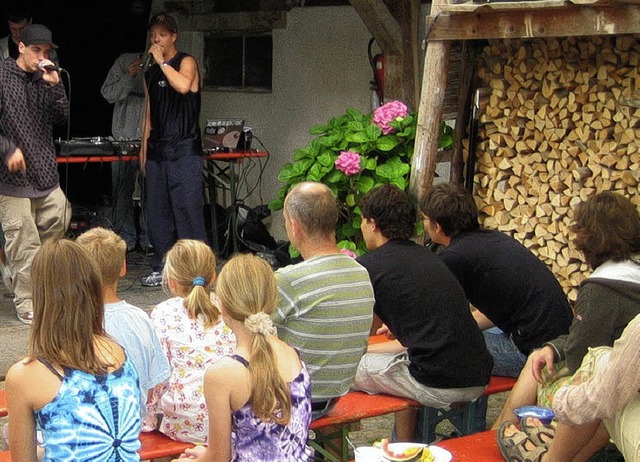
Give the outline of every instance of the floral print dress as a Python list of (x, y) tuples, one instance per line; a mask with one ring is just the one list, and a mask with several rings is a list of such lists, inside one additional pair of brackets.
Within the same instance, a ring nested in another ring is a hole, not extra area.
[[(231, 444), (234, 451), (232, 462), (297, 462), (310, 460), (313, 453), (312, 449), (306, 444), (311, 420), (311, 379), (304, 363), (298, 376), (289, 384), (291, 395), (291, 418), (288, 424), (284, 426), (272, 421), (264, 421), (256, 416), (252, 410), (250, 401), (237, 411), (232, 412), (232, 427)], [(231, 355), (236, 360), (248, 368), (249, 363), (246, 359), (238, 355)]]
[(206, 369), (217, 360), (234, 352), (236, 345), (235, 337), (230, 328), (220, 319), (213, 327), (205, 328), (203, 317), (191, 319), (181, 297), (175, 297), (157, 305), (151, 313), (151, 321), (168, 358), (172, 371), (169, 379), (151, 390), (151, 395), (147, 404), (147, 417), (144, 421), (143, 432), (156, 428), (155, 414), (163, 414), (159, 430), (174, 440), (196, 443), (205, 443), (208, 435), (208, 413), (204, 396), (203, 380)]
[(138, 385), (138, 376), (131, 362), (127, 358), (121, 367), (111, 373), (102, 375), (94, 375), (74, 369), (64, 369), (63, 377), (47, 361), (39, 360), (63, 381), (54, 399), (35, 413), (36, 421), (43, 434), (44, 461), (64, 462), (68, 461), (125, 462), (141, 460), (138, 453), (140, 446), (139, 436), (141, 424), (140, 419), (140, 391)]

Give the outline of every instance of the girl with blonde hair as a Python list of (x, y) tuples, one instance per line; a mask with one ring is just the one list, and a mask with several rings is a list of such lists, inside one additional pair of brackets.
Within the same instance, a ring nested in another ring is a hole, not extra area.
[[(103, 321), (102, 279), (97, 265), (86, 250), (71, 240), (50, 240), (43, 244), (34, 258), (32, 269), (34, 318), (29, 341), (29, 356), (13, 365), (8, 372), (5, 382), (9, 413), (9, 441), (12, 461), (19, 462), (37, 460), (37, 452), (41, 452), (43, 461), (139, 461), (140, 404), (137, 372), (121, 347), (104, 332)], [(39, 451), (36, 440), (36, 429), (42, 431), (43, 442)]]
[(306, 444), (311, 416), (311, 382), (308, 372), (297, 351), (277, 338), (271, 316), (277, 304), (278, 292), (272, 269), (264, 260), (249, 254), (235, 256), (223, 267), (216, 285), (217, 303), (227, 324), (234, 332), (238, 343), (234, 354), (222, 359), (209, 367), (204, 377), (204, 387), (210, 422), (208, 447), (197, 447), (184, 453), (182, 458), (206, 461), (237, 461), (294, 462), (310, 460), (312, 451)]
[(163, 415), (158, 430), (175, 440), (197, 443), (205, 443), (208, 433), (207, 411), (202, 388), (202, 379), (207, 368), (217, 360), (233, 352), (236, 344), (235, 337), (220, 317), (220, 312), (211, 301), (209, 289), (216, 277), (216, 259), (211, 247), (199, 240), (181, 239), (167, 252), (162, 283), (165, 292), (173, 297), (157, 305), (150, 315), (152, 323), (169, 361), (172, 372), (169, 379), (151, 390), (143, 430), (147, 431), (156, 428), (156, 415)]

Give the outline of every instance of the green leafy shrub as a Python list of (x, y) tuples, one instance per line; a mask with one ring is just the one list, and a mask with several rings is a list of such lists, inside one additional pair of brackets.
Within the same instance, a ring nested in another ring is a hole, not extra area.
[[(337, 197), (340, 209), (340, 217), (336, 232), (339, 247), (360, 255), (367, 251), (360, 230), (362, 220), (361, 211), (357, 205), (364, 194), (379, 184), (391, 183), (404, 191), (408, 188), (417, 122), (417, 114), (413, 111), (408, 111), (405, 105), (398, 101), (391, 101), (367, 115), (354, 108), (347, 109), (345, 114), (333, 118), (327, 123), (313, 127), (309, 132), (316, 137), (305, 147), (294, 150), (293, 162), (283, 164), (277, 179), (284, 184), (279, 190), (277, 196), (269, 205), (274, 212), (283, 208), (285, 196), (292, 186), (303, 181), (321, 182), (327, 185)], [(442, 134), (440, 140), (441, 148), (452, 145), (451, 130), (443, 121)]]

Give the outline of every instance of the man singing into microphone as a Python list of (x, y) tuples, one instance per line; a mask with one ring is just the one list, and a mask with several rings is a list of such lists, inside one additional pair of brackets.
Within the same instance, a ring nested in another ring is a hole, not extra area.
[(69, 102), (58, 69), (50, 59), (54, 46), (51, 31), (43, 25), (31, 24), (22, 31), (18, 59), (9, 58), (0, 63), (0, 223), (5, 233), (7, 262), (13, 275), (12, 287), (18, 320), (26, 324), (31, 324), (33, 315), (31, 289), (31, 265), (34, 257), (41, 244), (49, 239), (63, 237), (70, 221), (71, 207), (60, 187), (53, 136), (53, 125), (65, 123), (69, 109)]
[(201, 101), (200, 86), (200, 76), (197, 63), (194, 57), (177, 49), (178, 30), (176, 20), (167, 14), (158, 14), (152, 18), (149, 24), (150, 47), (148, 53), (153, 56), (153, 63), (145, 73), (147, 100), (140, 155), (140, 167), (146, 174), (145, 207), (149, 237), (155, 250), (151, 262), (152, 272), (141, 280), (142, 286), (156, 286), (162, 283), (163, 257), (178, 239), (195, 239), (207, 242), (207, 237), (204, 219), (202, 146), (199, 119)]

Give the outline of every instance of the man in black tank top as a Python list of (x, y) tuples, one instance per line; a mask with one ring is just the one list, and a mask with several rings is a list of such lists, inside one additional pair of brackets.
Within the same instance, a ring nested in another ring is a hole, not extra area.
[(146, 177), (145, 208), (149, 238), (155, 252), (151, 261), (152, 274), (142, 278), (142, 286), (156, 286), (161, 283), (164, 255), (178, 239), (195, 239), (207, 242), (204, 216), (202, 147), (199, 120), (201, 102), (200, 77), (196, 60), (191, 56), (176, 49), (177, 24), (174, 18), (166, 14), (158, 14), (152, 18), (149, 24), (149, 37), (151, 45), (148, 51), (148, 68), (145, 73), (147, 100), (140, 154), (141, 168)]

